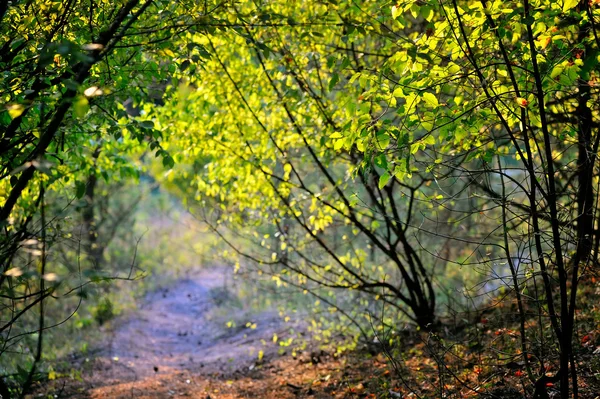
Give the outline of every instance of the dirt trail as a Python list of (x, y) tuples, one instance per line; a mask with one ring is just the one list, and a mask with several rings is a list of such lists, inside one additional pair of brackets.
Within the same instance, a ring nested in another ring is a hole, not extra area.
[(264, 359), (274, 356), (277, 351), (276, 345), (264, 345), (270, 342), (275, 332), (281, 337), (286, 337), (291, 325), (287, 324), (274, 312), (266, 312), (253, 316), (252, 321), (258, 323), (255, 329), (241, 327), (225, 328), (226, 318), (214, 316), (213, 311), (224, 298), (228, 291), (223, 290), (226, 269), (203, 270), (196, 276), (179, 281), (169, 288), (159, 290), (148, 295), (138, 311), (123, 320), (117, 320), (108, 339), (108, 344), (103, 344), (91, 362), (84, 366), (82, 386), (62, 397), (80, 398), (125, 397), (142, 396), (148, 394), (143, 390), (152, 390), (161, 384), (160, 380), (173, 375), (186, 376), (182, 381), (189, 384), (191, 376), (230, 376), (241, 370), (247, 372), (253, 368), (260, 350), (264, 351)]

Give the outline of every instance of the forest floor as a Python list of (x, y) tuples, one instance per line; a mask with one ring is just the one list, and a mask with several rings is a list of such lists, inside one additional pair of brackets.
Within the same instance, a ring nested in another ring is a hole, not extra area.
[[(497, 311), (462, 329), (459, 335), (453, 334), (451, 326), (442, 328), (440, 335), (409, 330), (402, 333), (400, 350), (391, 364), (378, 346), (335, 356), (314, 346), (292, 354), (291, 347), (280, 347), (272, 342), (274, 334), (280, 341), (292, 337), (302, 341), (307, 326), (283, 320), (277, 311), (267, 310), (251, 313), (222, 305), (235, 290), (226, 287), (227, 276), (224, 269), (211, 269), (178, 281), (169, 287), (148, 294), (137, 311), (112, 323), (107, 339), (86, 355), (69, 358), (69, 367), (79, 371), (75, 377), (65, 373), (43, 385), (33, 397), (74, 398), (267, 398), (378, 398), (387, 399), (410, 398), (522, 398), (526, 379), (520, 356), (481, 356), (491, 351), (497, 353), (518, 348), (518, 334), (510, 327), (514, 304), (510, 302), (497, 304)], [(586, 290), (586, 297), (590, 301), (585, 313), (580, 314), (582, 347), (579, 354), (580, 399), (600, 399), (600, 332), (597, 317), (600, 283), (593, 282)], [(550, 399), (558, 396), (558, 388), (548, 387)], [(226, 327), (228, 320), (237, 320), (237, 326)]]
[[(227, 277), (224, 269), (210, 269), (148, 294), (138, 310), (124, 318), (115, 320), (105, 341), (97, 344), (86, 356), (76, 356), (69, 360), (69, 367), (80, 371), (75, 379), (66, 375), (44, 384), (34, 397), (77, 398), (164, 398), (172, 397), (209, 398), (296, 398), (300, 397), (329, 398), (363, 393), (362, 374), (373, 373), (370, 362), (376, 362), (376, 371), (385, 366), (383, 355), (375, 356), (368, 364), (361, 359), (362, 364), (349, 367), (352, 358), (331, 356), (325, 352), (307, 350), (294, 356), (272, 344), (274, 333), (280, 339), (303, 335), (303, 325), (284, 321), (276, 311), (265, 311), (252, 315), (249, 320), (250, 326), (226, 327), (227, 319), (243, 319), (244, 315), (215, 315), (214, 310), (227, 300), (228, 290), (223, 288)], [(383, 370), (378, 374), (390, 372)]]

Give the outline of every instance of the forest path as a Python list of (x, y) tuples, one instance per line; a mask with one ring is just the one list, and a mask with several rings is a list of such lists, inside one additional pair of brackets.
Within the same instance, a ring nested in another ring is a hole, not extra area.
[[(273, 357), (277, 354), (277, 346), (272, 344), (273, 333), (283, 337), (290, 336), (289, 331), (293, 326), (283, 321), (276, 312), (268, 311), (253, 315), (248, 321), (257, 324), (256, 328), (247, 328), (243, 325), (233, 328), (226, 328), (227, 318), (241, 318), (232, 311), (227, 315), (215, 316), (214, 311), (230, 292), (223, 283), (231, 280), (224, 268), (204, 270), (192, 277), (181, 280), (167, 288), (157, 290), (147, 295), (139, 309), (127, 317), (115, 322), (106, 343), (102, 344), (93, 358), (82, 363), (82, 382), (62, 390), (60, 397), (81, 398), (180, 397), (214, 397), (219, 390), (208, 383), (202, 376), (223, 380), (250, 373), (255, 369), (259, 351), (263, 351), (262, 361)], [(201, 385), (194, 388), (193, 383)]]

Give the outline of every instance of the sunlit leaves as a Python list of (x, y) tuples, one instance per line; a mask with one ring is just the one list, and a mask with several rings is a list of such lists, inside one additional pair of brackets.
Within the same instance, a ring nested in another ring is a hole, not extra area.
[(435, 95), (431, 93), (427, 92), (424, 92), (422, 98), (423, 96), (423, 100), (430, 106), (434, 108), (437, 108), (439, 105), (438, 101)]
[(400, 6), (398, 5), (393, 5), (391, 9), (392, 17), (394, 19), (398, 18), (402, 13), (402, 10)]
[(99, 88), (96, 86), (92, 86), (84, 90), (84, 96), (89, 97), (94, 97), (99, 96), (104, 94), (103, 90)]
[(88, 99), (84, 96), (78, 96), (74, 102), (73, 103), (73, 109), (74, 113), (78, 118), (82, 118), (86, 115), (89, 110), (89, 103)]
[(580, 2), (579, 0), (563, 0), (562, 3), (562, 8), (563, 12), (566, 12), (577, 6)]
[(521, 97), (517, 97), (515, 100), (518, 105), (523, 108), (527, 108), (529, 101), (526, 99)]
[(388, 172), (386, 172), (380, 176), (378, 184), (378, 187), (381, 189), (386, 186), (386, 185), (389, 181), (391, 177), (390, 173)]
[(19, 117), (22, 114), (25, 109), (25, 106), (21, 104), (10, 104), (6, 106), (8, 113), (12, 119)]

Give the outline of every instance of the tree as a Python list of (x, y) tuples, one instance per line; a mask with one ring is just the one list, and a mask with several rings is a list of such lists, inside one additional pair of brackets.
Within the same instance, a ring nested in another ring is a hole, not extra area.
[[(407, 152), (413, 154), (416, 161), (432, 165), (431, 172), (438, 182), (452, 170), (480, 203), (493, 205), (476, 209), (499, 223), (485, 232), (486, 239), (471, 242), (475, 248), (496, 247), (486, 256), (488, 263), (500, 258), (508, 266), (521, 320), (522, 355), (535, 390), (533, 397), (547, 397), (546, 382), (560, 381), (561, 397), (577, 396), (577, 365), (573, 346), (579, 282), (597, 262), (598, 237), (596, 233), (598, 194), (595, 184), (598, 180), (598, 107), (597, 72), (599, 44), (596, 27), (599, 11), (596, 2), (501, 2), (452, 0), (447, 2), (430, 2), (420, 5), (401, 3), (392, 6), (390, 23), (403, 27), (413, 18), (422, 22), (423, 30), (407, 34), (408, 40), (395, 42), (396, 51), (380, 72), (358, 74), (371, 98), (392, 97), (376, 111), (377, 118), (362, 125), (374, 138), (385, 127), (386, 107), (399, 103), (397, 111), (407, 116), (399, 133), (391, 132), (399, 145), (386, 154), (390, 173), (402, 173)], [(546, 362), (552, 361), (543, 338), (548, 328), (552, 333), (551, 341), (558, 344), (559, 371), (550, 378), (545, 375)], [(538, 329), (526, 330), (527, 310), (531, 305), (539, 314)], [(388, 85), (373, 84), (383, 76)], [(356, 129), (348, 129), (342, 136), (350, 137)], [(541, 347), (536, 347), (535, 336), (542, 339)], [(534, 371), (532, 358), (539, 363), (539, 369)]]
[[(357, 93), (353, 90), (349, 96), (335, 89), (341, 74), (363, 69), (358, 53), (379, 45), (376, 41), (364, 39), (360, 32), (349, 39), (362, 47), (356, 50), (354, 43), (343, 50), (336, 49), (346, 31), (364, 30), (365, 21), (354, 21), (361, 13), (349, 6), (306, 4), (299, 11), (280, 3), (257, 9), (250, 3), (243, 3), (234, 17), (237, 29), (212, 36), (191, 38), (213, 55), (200, 72), (179, 74), (179, 87), (171, 87), (174, 99), (151, 115), (156, 126), (171, 138), (166, 148), (176, 155), (176, 171), (167, 178), (173, 180), (186, 197), (206, 208), (215, 207), (214, 213), (204, 215), (220, 235), (228, 228), (234, 230), (238, 238), (229, 242), (239, 254), (254, 261), (280, 281), (307, 289), (312, 283), (334, 289), (357, 290), (379, 298), (425, 329), (435, 324), (436, 303), (433, 285), (431, 257), (420, 249), (408, 225), (417, 208), (416, 203), (427, 197), (428, 178), (406, 184), (395, 178), (386, 187), (384, 180), (392, 178), (386, 171), (385, 156), (363, 161), (356, 149), (337, 145), (331, 139), (339, 136), (349, 115), (359, 111), (369, 112), (370, 104), (356, 104)], [(239, 244), (239, 237), (254, 240), (258, 246), (247, 250)], [(386, 148), (389, 138), (380, 137), (380, 146)], [(353, 100), (344, 107), (343, 103), (352, 95)], [(374, 55), (374, 62), (380, 63), (380, 56)]]
[[(96, 241), (95, 191), (100, 177), (107, 182), (138, 175), (142, 169), (134, 160), (150, 149), (170, 171), (160, 177), (190, 203), (240, 255), (253, 261), (280, 283), (307, 289), (322, 287), (362, 292), (372, 298), (356, 307), (353, 317), (377, 300), (425, 329), (436, 325), (436, 288), (447, 265), (485, 265), (498, 275), (507, 272), (518, 313), (520, 352), (531, 384), (525, 390), (534, 397), (548, 397), (546, 383), (560, 381), (561, 397), (578, 396), (575, 333), (579, 282), (597, 265), (600, 242), (597, 219), (599, 122), (598, 71), (600, 44), (596, 27), (600, 13), (597, 1), (527, 1), (450, 0), (391, 3), (382, 10), (378, 2), (315, 1), (298, 4), (270, 1), (219, 3), (122, 0), (114, 3), (41, 1), (17, 1), (0, 6), (2, 89), (6, 110), (0, 116), (0, 225), (0, 289), (4, 301), (0, 332), (14, 333), (14, 327), (32, 308), (39, 308), (37, 350), (24, 387), (26, 392), (41, 356), (45, 304), (61, 284), (48, 280), (49, 251), (59, 235), (48, 201), (56, 193), (71, 189), (73, 198), (87, 198), (82, 214), (88, 250), (98, 265), (103, 257)], [(555, 361), (559, 371), (548, 377), (546, 367)], [(534, 312), (536, 328), (528, 328)], [(333, 291), (324, 298), (335, 303)]]
[[(213, 51), (214, 59), (206, 67), (222, 73), (190, 78), (191, 86), (180, 87), (174, 104), (175, 113), (160, 114), (161, 130), (177, 132), (176, 148), (184, 180), (198, 176), (195, 185), (186, 187), (187, 195), (217, 209), (216, 229), (225, 221), (254, 226), (276, 225), (279, 250), (256, 235), (257, 241), (273, 256), (252, 256), (260, 264), (284, 264), (277, 276), (290, 271), (308, 280), (337, 287), (386, 290), (383, 299), (400, 299), (422, 326), (430, 322), (434, 307), (431, 269), (424, 266), (419, 237), (445, 238), (469, 250), (479, 263), (508, 271), (520, 318), (521, 352), (536, 397), (547, 397), (546, 383), (560, 381), (561, 397), (577, 396), (577, 374), (573, 340), (579, 281), (597, 261), (598, 236), (596, 219), (598, 167), (598, 41), (596, 27), (599, 10), (595, 2), (501, 2), (452, 0), (440, 2), (398, 2), (379, 14), (371, 4), (306, 4), (299, 13), (283, 4), (266, 5), (257, 12), (252, 3), (238, 6), (236, 36), (207, 37), (203, 43)], [(336, 234), (352, 236), (332, 229), (336, 222), (353, 228), (392, 263), (408, 265), (393, 284), (388, 274), (364, 269), (366, 255), (335, 243)], [(413, 206), (420, 198), (429, 202), (428, 224), (412, 224)], [(443, 230), (467, 221), (479, 224), (465, 236), (445, 235)], [(527, 329), (528, 309), (535, 309), (538, 316), (537, 329)], [(557, 355), (559, 373), (546, 377), (546, 365)], [(402, 189), (411, 194), (404, 206), (393, 206)], [(467, 264), (452, 250), (444, 262)], [(559, 350), (548, 352), (548, 342), (555, 342)], [(440, 252), (425, 247), (434, 259)], [(409, 228), (416, 232), (409, 241)]]
[[(44, 317), (45, 303), (66, 293), (73, 292), (82, 281), (81, 274), (73, 287), (69, 268), (51, 254), (56, 243), (69, 237), (62, 236), (61, 223), (71, 204), (86, 194), (91, 195), (99, 177), (107, 182), (138, 177), (141, 169), (133, 160), (148, 148), (159, 155), (166, 166), (172, 165), (172, 158), (161, 146), (159, 132), (148, 122), (141, 123), (127, 114), (124, 103), (128, 100), (136, 105), (154, 96), (146, 89), (165, 83), (176, 65), (162, 62), (173, 54), (168, 47), (170, 38), (188, 31), (212, 30), (211, 24), (219, 23), (210, 16), (224, 5), (210, 3), (127, 0), (111, 2), (46, 0), (2, 2), (0, 9), (0, 68), (4, 76), (0, 88), (5, 109), (0, 113), (0, 233), (1, 353), (28, 335), (37, 334), (32, 366), (23, 381), (22, 395), (26, 394), (42, 355), (43, 332), (50, 327)], [(89, 250), (94, 251), (93, 207), (86, 207), (82, 217), (88, 225)], [(49, 201), (57, 201), (57, 193), (64, 195), (69, 192), (68, 198), (59, 214), (47, 213), (55, 209)], [(38, 325), (33, 331), (24, 321), (34, 309), (39, 310)], [(99, 260), (100, 252), (91, 255)]]

